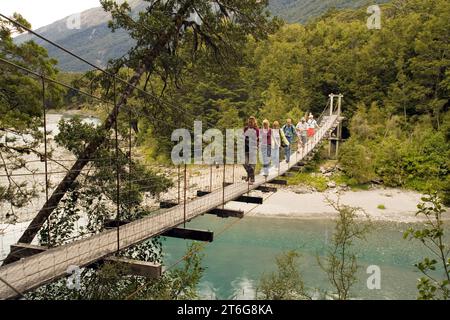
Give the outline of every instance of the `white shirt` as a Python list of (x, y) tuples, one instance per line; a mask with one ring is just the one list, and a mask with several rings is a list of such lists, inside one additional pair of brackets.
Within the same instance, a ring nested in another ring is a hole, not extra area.
[(272, 129), (272, 138), (275, 145), (280, 146), (281, 144), (281, 142), (280, 129)]
[(308, 128), (308, 124), (305, 122), (306, 123), (299, 122), (297, 125), (296, 129), (297, 129), (299, 134), (302, 135), (306, 135), (306, 132)]
[(318, 125), (315, 119), (309, 119), (307, 122), (308, 129), (314, 129), (318, 127)]

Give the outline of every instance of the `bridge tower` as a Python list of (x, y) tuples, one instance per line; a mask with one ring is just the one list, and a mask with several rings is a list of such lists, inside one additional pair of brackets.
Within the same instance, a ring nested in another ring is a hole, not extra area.
[[(342, 140), (342, 124), (340, 120), (339, 123), (335, 130), (330, 134), (329, 139), (329, 143), (328, 152), (329, 158), (332, 158), (333, 150), (334, 152), (333, 158), (337, 159), (339, 151), (340, 143)], [(330, 94), (330, 111), (329, 115), (331, 116), (335, 114), (341, 119), (342, 107), (342, 100), (344, 96), (341, 94)]]

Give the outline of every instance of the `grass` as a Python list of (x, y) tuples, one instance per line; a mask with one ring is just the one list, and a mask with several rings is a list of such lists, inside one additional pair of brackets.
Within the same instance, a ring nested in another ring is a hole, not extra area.
[(346, 175), (342, 173), (336, 173), (332, 178), (333, 181), (338, 185), (347, 185), (350, 189), (354, 190), (358, 190), (365, 191), (370, 189), (370, 184), (366, 183), (364, 184), (358, 183), (355, 179), (351, 178)]
[(376, 207), (380, 210), (385, 210), (386, 209), (385, 205), (381, 204)]
[(315, 175), (308, 173), (298, 173), (292, 177), (287, 177), (288, 185), (304, 185), (312, 187), (314, 187), (317, 191), (322, 192), (326, 190), (327, 188), (327, 182), (328, 182), (326, 178), (322, 176)]

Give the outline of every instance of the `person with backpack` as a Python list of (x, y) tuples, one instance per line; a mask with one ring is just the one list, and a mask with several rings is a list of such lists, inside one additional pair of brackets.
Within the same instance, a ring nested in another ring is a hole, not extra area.
[(285, 136), (289, 143), (289, 144), (285, 146), (285, 152), (286, 162), (288, 163), (290, 162), (291, 150), (291, 146), (293, 143), (295, 139), (296, 135), (296, 130), (293, 124), (292, 123), (292, 119), (287, 119), (286, 123), (283, 127), (282, 130)]

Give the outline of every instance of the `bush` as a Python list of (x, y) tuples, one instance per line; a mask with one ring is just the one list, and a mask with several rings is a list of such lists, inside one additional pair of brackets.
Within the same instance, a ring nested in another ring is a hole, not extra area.
[(447, 204), (449, 186), (448, 177), (450, 165), (450, 143), (447, 138), (448, 128), (444, 125), (437, 131), (428, 116), (424, 116), (412, 119), (408, 123), (402, 122), (395, 116), (390, 118), (383, 116), (381, 112), (376, 106), (372, 105), (368, 111), (360, 107), (351, 122), (350, 127), (351, 138), (343, 145), (339, 159), (342, 166), (347, 176), (359, 183), (367, 183), (373, 180), (381, 180), (387, 187), (403, 187), (425, 192), (432, 190), (441, 190)]
[(374, 160), (371, 152), (369, 148), (360, 143), (355, 140), (357, 139), (350, 138), (343, 146), (340, 153), (339, 160), (346, 174), (349, 178), (354, 179), (356, 183), (361, 184), (369, 182), (376, 178), (374, 170)]

